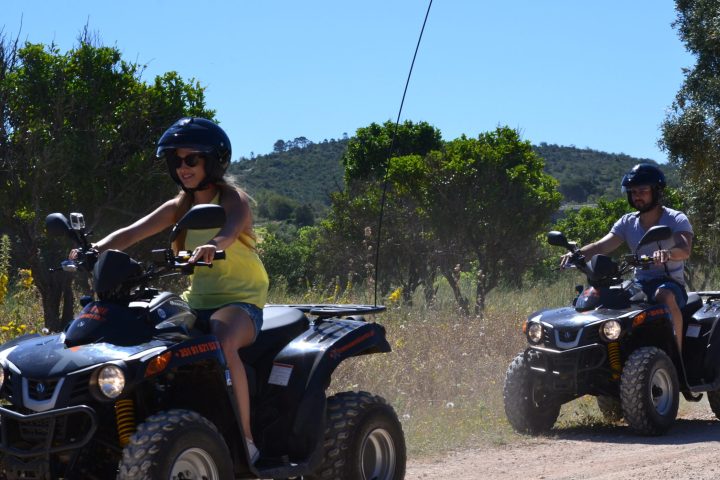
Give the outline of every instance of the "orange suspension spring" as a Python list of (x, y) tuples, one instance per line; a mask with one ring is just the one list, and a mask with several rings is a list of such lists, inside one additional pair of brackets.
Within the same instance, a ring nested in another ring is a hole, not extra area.
[(134, 404), (132, 399), (124, 399), (116, 401), (115, 408), (117, 427), (120, 442), (123, 447), (127, 445), (130, 439), (131, 435), (135, 432), (136, 428), (134, 410)]
[(612, 342), (607, 345), (609, 362), (612, 372), (612, 380), (619, 380), (622, 369), (620, 353), (620, 347), (618, 342)]

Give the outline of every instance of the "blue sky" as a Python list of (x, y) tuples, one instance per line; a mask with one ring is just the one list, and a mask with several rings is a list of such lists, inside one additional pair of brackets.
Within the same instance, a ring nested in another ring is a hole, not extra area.
[[(56, 43), (63, 52), (73, 46), (86, 22), (104, 44), (119, 47), (125, 59), (148, 65), (143, 75), (145, 82), (166, 71), (177, 70), (184, 79), (196, 78), (206, 89), (206, 99), (233, 142), (233, 158), (271, 152), (274, 142), (304, 136), (314, 142), (341, 137), (373, 122), (395, 121), (411, 59), (427, 6), (428, 0), (219, 1), (151, 0), (50, 2), (37, 0), (0, 0), (3, 33), (35, 43)], [(474, 135), (505, 125), (519, 129), (525, 140), (589, 148), (663, 161), (667, 158), (657, 147), (661, 124), (683, 80), (682, 69), (694, 64), (671, 25), (675, 17), (673, 0), (606, 0), (600, 3), (574, 0), (434, 0), (405, 102), (402, 120), (425, 121), (440, 129), (445, 140)]]

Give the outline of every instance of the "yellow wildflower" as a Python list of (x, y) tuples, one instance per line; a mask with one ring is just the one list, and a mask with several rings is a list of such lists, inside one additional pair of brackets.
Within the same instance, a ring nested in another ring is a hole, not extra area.
[(388, 298), (389, 303), (396, 303), (400, 301), (402, 293), (402, 287), (399, 287), (391, 293)]

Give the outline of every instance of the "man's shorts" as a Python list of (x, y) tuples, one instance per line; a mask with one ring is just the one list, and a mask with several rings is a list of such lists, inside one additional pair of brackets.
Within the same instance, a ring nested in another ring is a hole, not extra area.
[(645, 280), (636, 280), (641, 286), (650, 301), (655, 301), (655, 294), (658, 289), (664, 289), (672, 291), (675, 297), (677, 305), (681, 309), (686, 305), (688, 297), (687, 293), (684, 287), (676, 281), (665, 277), (660, 278)]

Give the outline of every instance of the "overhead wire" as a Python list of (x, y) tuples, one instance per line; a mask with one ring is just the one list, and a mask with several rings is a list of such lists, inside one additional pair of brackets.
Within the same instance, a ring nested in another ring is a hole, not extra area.
[(383, 186), (381, 198), (377, 232), (377, 240), (375, 252), (375, 263), (374, 268), (375, 272), (374, 291), (374, 305), (377, 306), (378, 289), (380, 249), (382, 230), (382, 223), (387, 192), (389, 166), (390, 160), (394, 150), (401, 116), (409, 84), (425, 28), (429, 15), (432, 6), (433, 0), (429, 0), (429, 2), (417, 42), (407, 77), (399, 108), (391, 141), (386, 158), (384, 168)]

